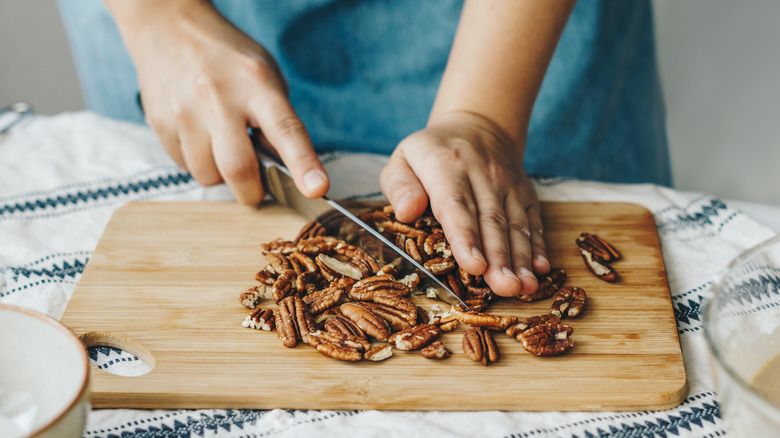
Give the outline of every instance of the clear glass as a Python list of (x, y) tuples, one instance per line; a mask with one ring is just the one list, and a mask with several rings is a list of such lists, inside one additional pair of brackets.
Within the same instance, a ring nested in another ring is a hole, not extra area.
[[(717, 383), (718, 398), (722, 417), (731, 436), (744, 437), (780, 437), (780, 405), (761, 393), (768, 391), (769, 385), (756, 386), (755, 381), (757, 375), (764, 373), (767, 363), (780, 360), (780, 234), (752, 248), (733, 260), (712, 286), (712, 293), (705, 305), (703, 327)], [(780, 371), (774, 381), (780, 384)]]

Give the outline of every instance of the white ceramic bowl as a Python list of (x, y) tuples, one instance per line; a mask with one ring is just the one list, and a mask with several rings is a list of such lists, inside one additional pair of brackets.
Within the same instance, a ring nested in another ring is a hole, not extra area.
[(25, 436), (40, 437), (81, 437), (89, 410), (89, 364), (86, 349), (74, 333), (52, 318), (32, 310), (0, 303), (0, 436), (7, 437)]

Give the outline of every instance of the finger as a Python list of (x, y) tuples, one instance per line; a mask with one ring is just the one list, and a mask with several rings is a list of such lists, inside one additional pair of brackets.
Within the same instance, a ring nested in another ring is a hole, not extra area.
[(510, 247), (511, 260), (514, 272), (520, 280), (522, 286), (519, 292), (521, 294), (530, 294), (534, 292), (538, 289), (538, 282), (532, 271), (532, 249), (530, 225), (529, 219), (520, 201), (515, 194), (511, 194), (506, 198), (504, 211), (506, 212), (508, 223), (508, 235)]
[(302, 122), (286, 98), (282, 94), (269, 96), (265, 94), (265, 101), (261, 103), (256, 99), (250, 102), (250, 110), (254, 116), (263, 134), (268, 141), (272, 145), (291, 172), (298, 188), (305, 196), (313, 198), (325, 195), (329, 188), (329, 181), (324, 168), (312, 146), (309, 136)]
[(245, 119), (238, 114), (233, 114), (225, 112), (221, 112), (216, 115), (212, 131), (213, 149), (214, 159), (219, 172), (239, 202), (249, 205), (257, 204), (264, 198), (264, 192), (260, 177), (258, 161), (247, 132)]
[(166, 152), (173, 161), (182, 169), (186, 171), (188, 170), (187, 164), (181, 149), (181, 145), (178, 133), (173, 129), (169, 128), (168, 124), (159, 119), (147, 116), (146, 121), (149, 126), (154, 130), (157, 135), (158, 139)]
[(485, 280), (494, 292), (501, 296), (515, 296), (522, 290), (523, 284), (513, 269), (509, 237), (509, 224), (504, 205), (506, 196), (485, 185), (475, 181), (474, 188), (477, 202), (479, 227), (488, 267), (484, 275)]
[(380, 175), (380, 186), (393, 207), (396, 217), (399, 221), (408, 223), (421, 216), (425, 211), (428, 204), (428, 197), (422, 184), (407, 163), (402, 154), (393, 154)]
[(184, 126), (179, 135), (182, 154), (190, 173), (202, 186), (212, 186), (222, 183), (223, 179), (216, 164), (212, 148), (211, 138), (209, 132), (191, 130)]
[(533, 272), (538, 275), (542, 275), (546, 274), (550, 271), (551, 267), (550, 263), (547, 257), (546, 246), (543, 236), (543, 224), (541, 220), (541, 210), (538, 201), (535, 201), (526, 211), (529, 222), (531, 237), (531, 243), (533, 259), (532, 258)]

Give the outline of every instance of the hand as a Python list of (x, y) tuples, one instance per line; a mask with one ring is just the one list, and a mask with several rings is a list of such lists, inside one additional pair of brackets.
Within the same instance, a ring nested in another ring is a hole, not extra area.
[(312, 147), (310, 138), (287, 98), (287, 86), (274, 60), (264, 48), (225, 19), (209, 2), (188, 1), (150, 2), (118, 0), (109, 4), (136, 65), (147, 122), (154, 129), (167, 152), (179, 166), (189, 171), (199, 183), (208, 186), (226, 182), (239, 201), (246, 204), (256, 204), (264, 198), (257, 159), (247, 133), (247, 127), (258, 127), (269, 147), (275, 150), (291, 171), (300, 191), (310, 197), (319, 197), (327, 192), (329, 184), (325, 171)]
[(503, 296), (534, 293), (539, 286), (534, 274), (546, 274), (550, 268), (543, 239), (539, 203), (534, 189), (523, 168), (523, 148), (514, 143), (491, 121), (474, 113), (450, 112), (440, 115), (424, 129), (404, 139), (395, 150), (380, 177), (382, 189), (393, 206), (398, 220), (406, 222), (414, 220), (424, 212), (429, 202), (433, 213), (442, 226), (459, 266), (473, 275), (483, 274), (486, 281), (496, 294)]

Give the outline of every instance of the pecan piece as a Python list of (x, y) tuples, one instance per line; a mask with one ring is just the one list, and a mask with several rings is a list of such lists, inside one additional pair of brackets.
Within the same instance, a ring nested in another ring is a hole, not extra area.
[[(469, 311), (476, 312), (480, 312), (484, 311), (487, 307), (487, 302), (481, 299), (470, 299), (468, 300), (464, 300), (465, 304), (469, 307)], [(454, 305), (454, 309), (459, 312), (463, 312), (465, 311), (459, 303)]]
[(298, 275), (300, 275), (305, 272), (319, 272), (319, 268), (317, 264), (307, 255), (299, 251), (295, 251), (287, 256), (290, 263), (295, 270)]
[(436, 257), (431, 259), (424, 263), (424, 267), (431, 272), (436, 275), (443, 275), (455, 271), (457, 265), (454, 258), (452, 257), (445, 258), (441, 257)]
[(597, 235), (589, 233), (581, 233), (579, 237), (576, 239), (576, 243), (581, 250), (584, 250), (598, 257), (605, 262), (610, 262), (619, 260), (621, 256), (617, 249), (608, 242)]
[(271, 272), (272, 269), (269, 264), (267, 267), (262, 270), (258, 271), (255, 276), (255, 280), (264, 284), (271, 285), (275, 282), (277, 275), (275, 272)]
[(554, 295), (567, 279), (565, 271), (557, 267), (552, 267), (549, 273), (538, 279), (539, 281), (539, 286), (537, 291), (529, 295), (518, 295), (517, 298), (522, 301), (527, 302), (546, 299)]
[(324, 226), (320, 222), (316, 221), (312, 221), (303, 226), (298, 235), (293, 242), (297, 244), (302, 240), (326, 235), (327, 231)]
[(316, 315), (336, 306), (339, 302), (344, 294), (344, 290), (338, 287), (332, 286), (307, 295), (302, 298), (303, 303), (306, 304), (309, 310), (312, 314)]
[(577, 287), (567, 286), (561, 288), (557, 293), (551, 306), (551, 313), (561, 319), (564, 315), (570, 317), (575, 317), (579, 315), (584, 307), (585, 304), (586, 294), (585, 290)]
[(446, 348), (441, 340), (437, 340), (428, 346), (422, 349), (421, 352), (422, 356), (429, 359), (442, 360), (450, 356), (451, 352)]
[(414, 288), (419, 285), (420, 281), (420, 276), (416, 273), (411, 273), (398, 280), (398, 282), (406, 286), (410, 289)]
[(387, 341), (389, 334), (386, 325), (385, 320), (365, 306), (358, 303), (343, 303), (340, 307), (342, 313), (353, 321), (365, 332), (369, 335), (381, 341)]
[(489, 331), (484, 330), (480, 327), (475, 327), (468, 330), (464, 333), (462, 344), (463, 350), (469, 359), (476, 362), (480, 362), (485, 366), (500, 359), (500, 354), (496, 343)]
[(506, 329), (506, 334), (520, 341), (521, 339), (521, 335), (526, 331), (538, 325), (545, 324), (559, 324), (560, 320), (558, 317), (552, 314), (544, 314), (546, 315), (533, 316), (525, 318), (520, 318), (517, 323), (510, 326)]
[(392, 346), (384, 344), (373, 347), (364, 353), (364, 359), (372, 361), (382, 361), (389, 358), (393, 355), (392, 350)]
[(524, 349), (533, 354), (539, 356), (551, 356), (561, 354), (573, 348), (574, 342), (569, 336), (573, 333), (573, 328), (567, 325), (559, 324), (540, 324), (524, 332), (521, 336), (521, 342)]
[(367, 308), (386, 321), (387, 323), (393, 331), (398, 331), (406, 329), (415, 325), (416, 320), (409, 320), (408, 316), (405, 312), (390, 306), (383, 304), (379, 304), (372, 302), (361, 302), (361, 305)]
[(261, 308), (256, 310), (246, 317), (242, 324), (243, 327), (266, 331), (273, 331), (275, 327), (275, 321), (274, 314), (272, 309), (263, 309)]
[(270, 253), (266, 256), (270, 268), (274, 273), (278, 275), (293, 268), (289, 261), (288, 257), (286, 255), (278, 253)]
[(428, 235), (425, 240), (423, 246), (423, 250), (427, 255), (432, 256), (438, 254), (445, 258), (449, 258), (452, 254), (448, 244), (443, 233), (435, 232)]
[(272, 297), (278, 302), (284, 298), (294, 295), (297, 291), (294, 286), (295, 280), (295, 271), (289, 270), (278, 276), (272, 286), (271, 291)]
[(491, 330), (505, 331), (510, 325), (515, 324), (519, 319), (515, 316), (504, 316), (475, 312), (460, 312), (456, 310), (452, 313), (460, 322), (475, 327), (480, 327)]
[(403, 296), (400, 296), (388, 291), (375, 291), (372, 297), (371, 301), (377, 304), (382, 304), (398, 310), (410, 324), (414, 324), (417, 320), (417, 308), (413, 301)]
[(325, 254), (317, 254), (315, 261), (317, 266), (319, 266), (322, 276), (328, 280), (332, 281), (342, 277), (348, 277), (359, 281), (363, 276), (362, 271), (356, 266), (350, 263), (341, 261)]
[(584, 262), (589, 271), (601, 280), (608, 282), (615, 282), (618, 278), (617, 272), (606, 262), (596, 255), (584, 249), (580, 249), (581, 255)]
[(311, 256), (315, 256), (322, 253), (328, 253), (334, 251), (338, 246), (346, 244), (343, 241), (330, 236), (318, 236), (313, 238), (303, 239), (297, 243), (296, 248), (298, 251)]
[(242, 305), (250, 309), (255, 309), (264, 296), (265, 292), (265, 286), (257, 286), (249, 288), (240, 295), (239, 300)]
[(297, 249), (296, 244), (293, 242), (285, 240), (281, 238), (277, 238), (277, 239), (271, 242), (260, 244), (259, 247), (262, 253), (267, 256), (272, 253), (287, 254), (291, 253)]
[(387, 342), (401, 350), (414, 350), (423, 347), (432, 341), (441, 334), (441, 330), (437, 326), (429, 324), (419, 324), (419, 325), (402, 330), (391, 335)]
[(295, 287), (299, 295), (307, 295), (327, 287), (329, 282), (317, 272), (304, 272), (296, 277)]
[(282, 299), (278, 304), (278, 308), (275, 317), (275, 323), (278, 335), (284, 346), (291, 348), (297, 345), (298, 340), (308, 344), (308, 337), (309, 333), (315, 330), (315, 325), (311, 314), (306, 308), (304, 304), (300, 298), (296, 296), (292, 296)]
[(408, 238), (405, 241), (403, 248), (408, 255), (412, 257), (416, 262), (420, 263), (424, 262), (422, 254), (425, 252), (421, 252), (415, 240), (416, 239)]

